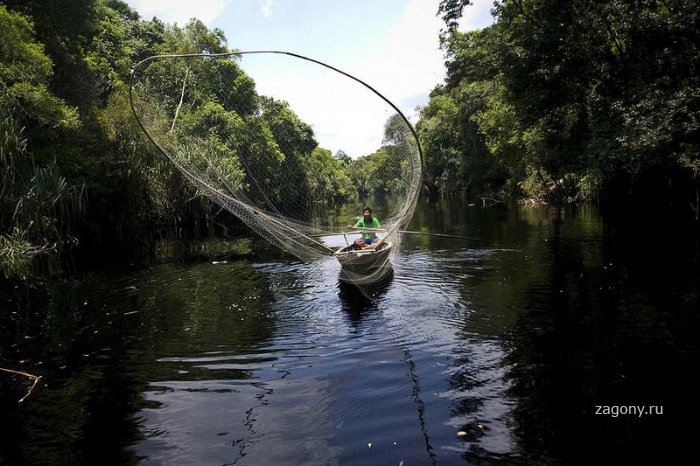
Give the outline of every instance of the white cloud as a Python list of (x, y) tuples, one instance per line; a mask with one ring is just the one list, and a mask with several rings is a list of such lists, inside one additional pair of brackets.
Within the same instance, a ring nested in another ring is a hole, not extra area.
[(442, 53), (439, 48), (438, 34), (442, 23), (435, 15), (437, 9), (436, 2), (427, 2), (423, 0), (413, 0), (407, 6), (399, 22), (392, 27), (384, 43), (378, 44), (376, 50), (369, 50), (369, 56), (359, 67), (358, 72), (379, 89), (389, 93), (388, 97), (398, 105), (403, 106), (420, 93), (427, 94), (435, 84), (441, 81), (444, 74)]
[[(445, 79), (444, 55), (439, 46), (439, 34), (445, 23), (436, 15), (439, 1), (412, 0), (408, 3), (400, 20), (390, 30), (384, 42), (376, 44), (375, 48), (366, 51), (366, 58), (354, 68), (351, 73), (369, 84), (395, 104), (414, 124), (417, 119), (416, 106), (427, 104), (429, 92)], [(392, 112), (387, 112), (387, 106), (375, 96), (365, 93), (352, 99), (346, 99), (346, 108), (352, 108), (357, 114), (324, 118), (315, 129), (320, 140), (325, 143), (324, 132), (336, 134), (338, 125), (353, 128), (356, 135), (337, 138), (334, 142), (341, 145), (333, 150), (342, 149), (354, 156), (368, 153), (377, 148), (381, 140), (385, 121)], [(493, 4), (491, 0), (477, 0), (476, 4), (465, 8), (459, 27), (464, 31), (482, 28), (494, 23), (490, 13)], [(365, 103), (359, 104), (359, 97)]]
[[(381, 146), (384, 123), (394, 112), (384, 101), (361, 85), (341, 75), (311, 63), (296, 59), (267, 56), (259, 59), (265, 64), (257, 67), (253, 57), (246, 57), (242, 64), (256, 81), (258, 92), (288, 101), (295, 112), (305, 121), (311, 124), (321, 146), (335, 152), (342, 149), (352, 157), (369, 154)], [(415, 124), (414, 106), (427, 104), (429, 92), (445, 78), (444, 56), (439, 47), (439, 34), (444, 25), (441, 19), (436, 15), (439, 1), (412, 0), (407, 5), (401, 18), (390, 30), (384, 41), (365, 51), (358, 63), (338, 65), (345, 71), (367, 83), (395, 104)], [(486, 27), (493, 21), (489, 13), (492, 0), (477, 0), (476, 4), (466, 7), (459, 29), (468, 30)], [(253, 68), (247, 69), (246, 63), (251, 63)]]
[(491, 14), (491, 9), (493, 9), (493, 0), (476, 0), (473, 5), (468, 6), (463, 9), (463, 14), (458, 23), (458, 28), (462, 31), (470, 31), (487, 27), (493, 23), (493, 18)]
[(195, 3), (190, 0), (172, 0), (168, 1), (158, 0), (125, 0), (131, 6), (145, 19), (150, 19), (155, 16), (166, 22), (173, 23), (175, 22), (182, 26), (186, 24), (193, 17), (198, 19), (208, 25), (219, 16), (231, 0), (197, 0)]
[[(360, 72), (372, 82), (391, 93), (392, 99), (402, 106), (413, 104), (422, 98), (427, 103), (428, 94), (434, 86), (442, 82), (445, 76), (444, 57), (439, 45), (439, 34), (445, 23), (436, 15), (439, 1), (412, 0), (407, 6), (400, 21), (392, 27), (384, 44), (379, 46), (374, 54), (369, 50), (371, 57), (360, 66)], [(491, 25), (493, 21), (489, 12), (492, 7), (492, 0), (481, 0), (466, 8), (459, 26), (462, 31), (478, 29)]]
[[(312, 125), (321, 146), (335, 152), (341, 149), (354, 157), (370, 153), (380, 147), (385, 120), (393, 113), (383, 101), (360, 85), (339, 74), (302, 60), (267, 55), (258, 59), (251, 56), (246, 57), (242, 64), (256, 82), (258, 92), (288, 101), (295, 112), (305, 121)], [(444, 56), (439, 47), (439, 32), (445, 26), (437, 14), (439, 0), (410, 0), (399, 20), (390, 28), (386, 37), (369, 48), (363, 50), (359, 61), (328, 61), (333, 65), (366, 82), (390, 100), (415, 123), (416, 117), (412, 113), (417, 105), (426, 105), (430, 91), (445, 78)], [(141, 15), (148, 18), (155, 15), (164, 20), (184, 25), (193, 15), (208, 24), (233, 0), (174, 0), (166, 3), (161, 0), (127, 0)], [(489, 26), (493, 21), (489, 12), (493, 5), (492, 0), (476, 0), (474, 5), (467, 6), (460, 22), (460, 30), (470, 30)], [(268, 19), (285, 4), (292, 3), (285, 0), (258, 0), (260, 14)], [(310, 57), (323, 59), (324, 56), (357, 56), (357, 50), (327, 50), (334, 45), (331, 39), (321, 48), (326, 51), (318, 56), (314, 50), (305, 51)], [(298, 6), (310, 7), (307, 2), (299, 2)], [(245, 63), (253, 63), (249, 70)]]
[(273, 0), (261, 0), (260, 4), (260, 9), (262, 16), (266, 18), (270, 18), (271, 17), (273, 12), (273, 8), (275, 5), (275, 1)]
[(353, 157), (369, 154), (381, 146), (383, 123), (392, 113), (388, 105), (364, 86), (341, 74), (311, 62), (283, 55), (245, 55), (240, 64), (254, 79), (258, 93), (287, 101), (295, 113), (304, 121), (312, 125), (315, 134), (322, 147), (330, 150), (334, 153), (342, 149)]
[[(252, 71), (259, 92), (287, 100), (298, 115), (313, 126), (316, 136), (322, 146), (334, 152), (343, 150), (353, 157), (369, 154), (379, 148), (382, 140), (384, 123), (394, 112), (387, 103), (360, 84), (346, 77), (308, 62), (284, 60), (285, 64), (275, 71), (268, 67), (258, 78)], [(400, 20), (390, 30), (386, 38), (363, 52), (361, 61), (337, 66), (371, 86), (391, 101), (407, 115), (415, 104), (416, 96), (427, 98), (428, 93), (444, 76), (444, 66), (439, 44), (438, 34), (443, 22), (435, 16), (438, 2), (414, 0), (409, 3)], [(267, 57), (267, 64), (278, 61), (277, 57)]]

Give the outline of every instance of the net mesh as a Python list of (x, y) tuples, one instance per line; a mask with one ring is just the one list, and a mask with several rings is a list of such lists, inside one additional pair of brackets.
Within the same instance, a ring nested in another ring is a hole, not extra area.
[[(416, 134), (405, 116), (376, 90), (351, 75), (316, 60), (286, 52), (253, 52), (153, 56), (134, 66), (129, 96), (135, 116), (147, 136), (199, 191), (236, 216), (272, 244), (308, 263), (333, 255), (341, 265), (340, 280), (357, 285), (366, 295), (391, 274), (391, 257), (400, 251), (401, 233), (414, 213), (421, 177), (421, 154)], [(362, 205), (371, 205), (382, 227), (379, 231), (349, 229), (361, 214)], [(361, 233), (378, 236), (372, 248), (363, 249), (354, 243)]]

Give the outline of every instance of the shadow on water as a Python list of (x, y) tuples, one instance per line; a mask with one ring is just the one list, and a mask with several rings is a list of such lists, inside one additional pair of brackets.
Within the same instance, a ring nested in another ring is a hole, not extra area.
[(507, 357), (512, 385), (508, 394), (518, 401), (513, 413), (513, 430), (528, 453), (536, 458), (553, 458), (560, 464), (669, 464), (692, 444), (697, 433), (697, 403), (690, 403), (697, 388), (690, 371), (697, 363), (699, 355), (697, 341), (698, 265), (691, 242), (649, 217), (619, 226), (585, 212), (555, 212), (547, 223), (530, 230), (531, 244), (522, 246), (530, 256), (539, 258), (529, 269), (527, 277), (508, 277), (511, 282), (524, 281), (528, 284), (519, 297), (522, 309), (508, 338), (511, 350)]
[[(351, 325), (357, 327), (365, 315), (374, 311), (381, 312), (384, 306), (382, 300), (386, 299), (393, 282), (395, 273), (392, 266), (386, 275), (378, 282), (372, 284), (370, 293), (342, 280), (338, 280), (338, 288), (340, 301), (343, 309), (349, 316)], [(438, 463), (431, 443), (425, 416), (426, 406), (421, 397), (421, 382), (416, 369), (416, 364), (413, 358), (408, 342), (396, 341), (396, 348), (401, 354), (400, 358), (410, 383), (410, 397), (414, 406), (410, 408), (415, 410), (424, 445), (424, 451), (427, 456), (425, 460), (434, 465)]]
[(394, 276), (394, 271), (391, 267), (388, 272), (379, 282), (372, 284), (371, 288), (361, 290), (356, 286), (339, 279), (337, 284), (338, 290), (338, 294), (343, 310), (349, 313), (352, 320), (359, 320), (363, 311), (377, 307), (377, 303), (386, 296), (388, 288), (391, 286)]
[[(246, 261), (220, 263), (164, 264), (126, 275), (103, 274), (36, 286), (22, 286), (1, 290), (0, 301), (4, 312), (0, 313), (0, 367), (16, 368), (42, 377), (41, 382), (23, 403), (17, 403), (18, 395), (24, 391), (25, 381), (1, 377), (0, 431), (5, 433), (0, 446), (0, 464), (136, 464), (149, 450), (135, 451), (129, 447), (152, 433), (139, 430), (143, 419), (136, 413), (152, 412), (165, 398), (157, 384), (161, 380), (172, 386), (175, 394), (207, 386), (208, 371), (194, 365), (183, 372), (184, 364), (171, 356), (190, 356), (225, 350), (232, 353), (250, 351), (269, 339), (274, 327), (268, 308), (271, 298), (265, 276), (256, 272)], [(247, 379), (247, 371), (227, 368), (226, 376), (234, 381)]]

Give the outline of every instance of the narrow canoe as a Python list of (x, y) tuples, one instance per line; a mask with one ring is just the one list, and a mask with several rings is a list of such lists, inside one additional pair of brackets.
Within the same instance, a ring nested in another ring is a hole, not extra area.
[(391, 263), (389, 259), (393, 247), (393, 243), (387, 241), (382, 243), (375, 249), (358, 249), (353, 245), (347, 246), (336, 251), (335, 255), (341, 266), (341, 272), (340, 279), (350, 283), (370, 283), (382, 280), (391, 270)]

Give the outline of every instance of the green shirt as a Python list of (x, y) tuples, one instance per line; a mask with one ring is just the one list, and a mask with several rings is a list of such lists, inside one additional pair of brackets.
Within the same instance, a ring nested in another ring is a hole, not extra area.
[[(377, 218), (373, 217), (371, 223), (365, 223), (364, 217), (359, 219), (355, 225), (356, 228), (380, 228), (381, 226)], [(372, 240), (378, 236), (374, 232), (362, 232), (362, 240)]]

